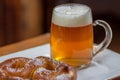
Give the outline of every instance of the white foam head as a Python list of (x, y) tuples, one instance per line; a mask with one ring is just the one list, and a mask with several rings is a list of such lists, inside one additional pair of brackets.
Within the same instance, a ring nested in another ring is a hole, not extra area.
[(77, 27), (80, 26), (78, 27), (88, 25), (92, 23), (92, 17), (91, 10), (88, 6), (81, 4), (64, 4), (62, 5), (56, 6), (53, 11), (52, 20), (52, 21), (54, 24), (66, 27)]

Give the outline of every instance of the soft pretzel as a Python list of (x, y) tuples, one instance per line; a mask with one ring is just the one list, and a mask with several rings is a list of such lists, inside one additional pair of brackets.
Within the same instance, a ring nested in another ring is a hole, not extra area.
[(64, 63), (56, 61), (52, 59), (46, 57), (40, 56), (38, 57), (37, 57), (33, 59), (22, 57), (18, 57), (9, 59), (1, 63), (0, 64), (0, 80), (75, 80), (76, 78), (76, 70), (72, 67)]

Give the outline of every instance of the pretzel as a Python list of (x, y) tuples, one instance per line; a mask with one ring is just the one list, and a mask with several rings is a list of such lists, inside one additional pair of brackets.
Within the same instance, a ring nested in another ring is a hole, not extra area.
[(33, 59), (22, 57), (18, 57), (9, 59), (4, 61), (5, 62), (0, 63), (0, 80), (76, 80), (76, 72), (75, 68), (74, 68), (71, 66), (65, 63), (59, 62), (55, 60), (51, 59), (47, 57), (46, 57), (41, 56), (37, 57)]

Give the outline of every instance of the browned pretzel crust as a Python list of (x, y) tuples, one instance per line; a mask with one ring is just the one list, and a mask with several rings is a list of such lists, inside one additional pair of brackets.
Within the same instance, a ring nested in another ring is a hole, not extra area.
[(76, 70), (72, 67), (64, 63), (56, 61), (52, 59), (46, 57), (40, 56), (38, 57), (37, 57), (33, 59), (22, 57), (18, 57), (9, 59), (1, 63), (0, 64), (0, 80), (76, 80)]

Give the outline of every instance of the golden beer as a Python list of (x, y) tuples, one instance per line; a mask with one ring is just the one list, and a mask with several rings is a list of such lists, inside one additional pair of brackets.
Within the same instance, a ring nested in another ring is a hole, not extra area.
[[(56, 60), (68, 63), (69, 64), (76, 67), (80, 67), (80, 66), (89, 64), (91, 62), (93, 50), (93, 31), (91, 13), (89, 12), (89, 8), (85, 6), (81, 5), (75, 5), (69, 8), (69, 5), (65, 6), (58, 6), (58, 7), (54, 9), (52, 18), (51, 29), (51, 57)], [(81, 9), (83, 9), (82, 12), (81, 14)], [(80, 8), (80, 12), (79, 10)], [(76, 14), (75, 12), (76, 10)]]
[(51, 48), (52, 46), (51, 51), (52, 55), (51, 53), (52, 58), (56, 59), (57, 60), (62, 61), (74, 66), (78, 66), (78, 67), (83, 64), (89, 64), (91, 60), (92, 56), (92, 52), (93, 36), (93, 31), (92, 26), (91, 24), (86, 26), (80, 27), (67, 27), (59, 26), (53, 23), (52, 22), (51, 29)]

